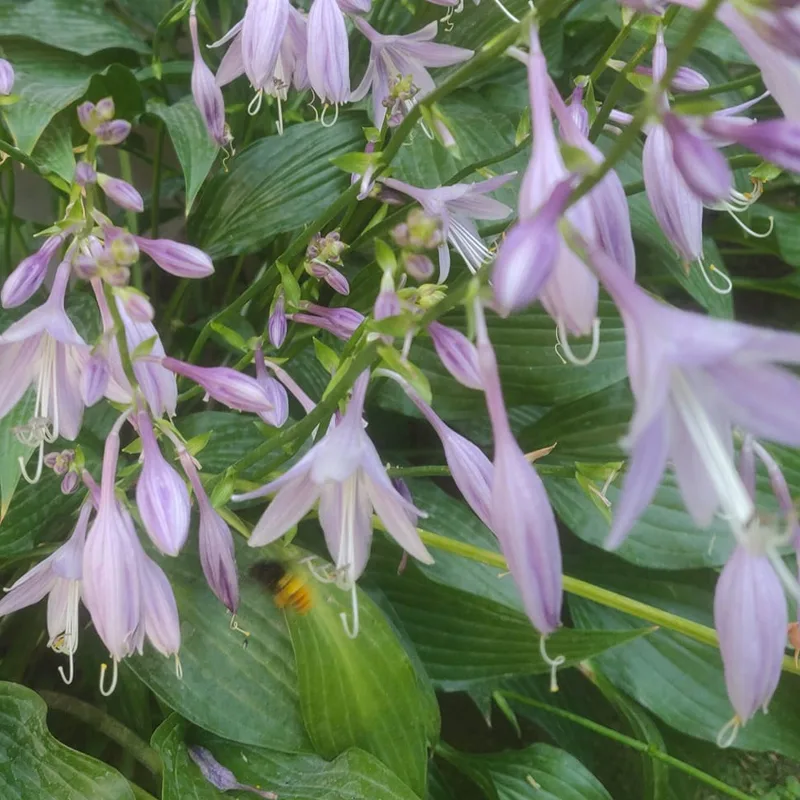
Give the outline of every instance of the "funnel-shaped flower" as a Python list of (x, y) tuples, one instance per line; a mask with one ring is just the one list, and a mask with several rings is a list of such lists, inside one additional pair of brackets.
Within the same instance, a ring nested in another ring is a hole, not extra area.
[(428, 215), (436, 217), (441, 221), (442, 231), (447, 241), (439, 245), (439, 283), (446, 281), (450, 269), (450, 253), (447, 242), (453, 246), (473, 273), (493, 257), (482, 241), (473, 220), (504, 220), (512, 211), (507, 205), (485, 195), (496, 190), (513, 178), (517, 173), (511, 173), (470, 184), (456, 184), (435, 189), (422, 189), (392, 178), (383, 179), (383, 183), (390, 188), (402, 192), (417, 201)]
[(253, 88), (257, 91), (261, 91), (269, 87), (272, 81), (281, 45), (288, 21), (290, 5), (289, 0), (249, 0), (241, 28), (241, 51), (244, 70)]
[(716, 115), (704, 120), (703, 129), (710, 134), (723, 140), (743, 145), (778, 166), (796, 172), (800, 171), (800, 122), (786, 119), (774, 119), (754, 123), (749, 119), (724, 117)]
[(670, 459), (687, 509), (698, 525), (707, 526), (720, 505), (740, 541), (754, 514), (753, 504), (732, 462), (732, 424), (758, 437), (794, 446), (800, 445), (800, 421), (794, 411), (800, 401), (800, 379), (778, 365), (800, 363), (800, 335), (715, 319), (664, 305), (646, 294), (599, 250), (591, 254), (596, 270), (620, 311), (626, 330), (628, 371), (637, 406), (626, 441), (632, 452), (620, 497), (616, 505), (608, 547), (618, 547), (652, 498)]
[(779, 682), (786, 642), (788, 623), (787, 605), (781, 583), (767, 555), (744, 545), (739, 545), (734, 551), (721, 573), (716, 586), (714, 601), (714, 623), (718, 634), (727, 691), (740, 724), (745, 724), (760, 707), (765, 710)]
[(136, 502), (143, 525), (151, 540), (162, 553), (173, 556), (178, 555), (188, 536), (190, 517), (190, 502), (187, 488), (179, 473), (168, 463), (162, 454), (155, 436), (149, 414), (141, 411), (137, 416), (137, 423), (142, 443), (143, 467), (136, 486)]
[(372, 512), (376, 513), (389, 534), (410, 554), (424, 563), (432, 563), (431, 558), (409, 518), (409, 513), (421, 515), (420, 511), (403, 499), (389, 479), (374, 445), (365, 431), (362, 416), (368, 378), (366, 372), (358, 380), (343, 419), (295, 465), (281, 477), (253, 492), (233, 498), (241, 500), (277, 493), (257, 524), (249, 541), (250, 546), (263, 546), (279, 538), (302, 519), (315, 503), (319, 500), (319, 515), (328, 548), (340, 574), (351, 585), (362, 573), (368, 557), (372, 535)]
[(59, 436), (74, 440), (80, 429), (84, 406), (80, 389), (81, 371), (89, 356), (89, 347), (84, 343), (64, 309), (65, 292), (70, 272), (70, 264), (64, 261), (58, 268), (50, 296), (47, 301), (7, 328), (0, 337), (0, 373), (4, 376), (0, 384), (0, 418), (8, 414), (32, 384), (36, 387), (36, 399), (32, 421), (45, 423), (31, 442), (36, 445), (48, 441), (52, 442)]
[[(142, 612), (142, 631), (157, 650), (166, 657), (177, 654), (181, 640), (179, 616), (174, 594), (168, 579), (162, 569), (146, 555), (142, 553), (139, 572), (141, 584)], [(142, 643), (140, 638), (137, 649), (142, 652)]]
[(308, 76), (311, 87), (323, 103), (337, 105), (346, 103), (350, 97), (349, 46), (344, 14), (335, 0), (314, 0), (309, 12), (307, 29), (308, 53), (307, 64)]
[(217, 83), (214, 75), (203, 59), (200, 48), (196, 15), (196, 0), (194, 0), (191, 8), (189, 21), (193, 55), (193, 64), (191, 78), (191, 89), (194, 102), (201, 114), (210, 138), (219, 146), (223, 147), (228, 143), (229, 137), (226, 130), (224, 101), (220, 87)]
[(495, 447), (491, 494), (491, 528), (497, 537), (515, 582), (521, 594), (526, 612), (534, 626), (545, 636), (559, 627), (563, 594), (561, 553), (556, 521), (543, 484), (532, 464), (527, 461), (512, 433), (505, 408), (495, 354), (490, 343), (482, 312), (479, 308), (477, 316), (477, 349)]
[(399, 115), (393, 115), (392, 122), (397, 125), (402, 117), (419, 100), (435, 88), (435, 83), (426, 68), (431, 67), (445, 67), (467, 60), (473, 55), (473, 51), (463, 48), (434, 43), (438, 24), (434, 22), (413, 33), (404, 35), (384, 35), (379, 33), (362, 18), (355, 18), (355, 25), (369, 41), (371, 46), (370, 59), (362, 82), (353, 92), (350, 99), (354, 102), (363, 99), (372, 89), (372, 120), (376, 127), (381, 128), (385, 120), (392, 82), (410, 77), (415, 91)]

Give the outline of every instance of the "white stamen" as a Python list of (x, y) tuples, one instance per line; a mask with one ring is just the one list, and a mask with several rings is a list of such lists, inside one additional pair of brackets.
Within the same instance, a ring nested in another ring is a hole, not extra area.
[(175, 673), (178, 680), (182, 680), (183, 676), (183, 671), (181, 662), (177, 653), (175, 653)]
[(775, 571), (788, 593), (791, 594), (796, 601), (800, 602), (800, 585), (793, 573), (789, 570), (779, 552), (774, 547), (768, 546), (766, 553)]
[(741, 724), (738, 716), (734, 716), (731, 720), (722, 727), (717, 735), (716, 740), (717, 745), (722, 749), (730, 747), (737, 737)]
[(18, 463), (20, 468), (20, 472), (25, 481), (30, 484), (35, 484), (40, 480), (43, 469), (43, 460), (44, 456), (43, 452), (44, 448), (44, 440), (39, 445), (38, 457), (37, 462), (37, 467), (33, 477), (31, 477), (27, 471), (26, 462), (22, 456), (18, 456)]
[[(722, 295), (730, 294), (733, 288), (733, 284), (731, 279), (714, 265), (710, 265), (707, 272), (702, 258), (698, 262), (701, 273), (708, 286), (716, 293)], [(708, 272), (712, 272), (717, 274), (723, 279), (723, 286), (716, 285), (710, 278)]]
[(599, 336), (600, 322), (599, 318), (595, 318), (592, 325), (592, 341), (589, 353), (585, 357), (581, 358), (577, 357), (572, 350), (569, 344), (568, 334), (563, 319), (558, 319), (556, 329), (557, 343), (556, 348), (560, 347), (564, 354), (565, 359), (575, 366), (586, 366), (592, 363), (596, 357), (599, 350), (599, 345), (600, 341)]
[(108, 697), (113, 693), (116, 687), (118, 678), (118, 661), (114, 658), (112, 661), (112, 678), (110, 686), (106, 689), (105, 684), (105, 677), (107, 670), (107, 663), (101, 663), (99, 687), (100, 692), (103, 697)]
[(357, 639), (359, 632), (359, 607), (357, 595), (357, 587), (354, 581), (351, 586), (351, 610), (353, 623), (351, 627), (347, 613), (343, 612), (340, 613), (340, 619), (344, 630), (347, 636), (351, 639)]
[(74, 678), (74, 653), (70, 651), (68, 654), (69, 671), (68, 676), (65, 674), (63, 666), (58, 666), (58, 671), (65, 685), (71, 685)]
[(331, 575), (326, 566), (321, 569), (316, 565), (316, 556), (308, 556), (300, 561), (300, 563), (305, 565), (311, 574), (319, 583), (326, 584), (334, 583), (336, 579), (335, 575)]
[(769, 218), (769, 228), (764, 232), (757, 232), (745, 224), (732, 209), (726, 209), (737, 224), (748, 234), (756, 238), (766, 238), (770, 236), (774, 227), (774, 219), (771, 215)]
[[(508, 11), (504, 5), (498, 0), (494, 0), (495, 3), (501, 11), (505, 14), (508, 19), (514, 23), (519, 24), (520, 20)], [(462, 7), (463, 9), (463, 2)]]
[(247, 108), (247, 112), (249, 116), (256, 116), (259, 112), (261, 108), (263, 100), (263, 91), (259, 90), (254, 96), (249, 103)]
[(339, 103), (334, 104), (335, 113), (333, 118), (330, 122), (326, 122), (325, 116), (327, 111), (330, 107), (330, 105), (326, 103), (323, 107), (319, 120), (321, 125), (326, 128), (331, 128), (335, 125), (338, 120), (339, 112)]
[(562, 654), (554, 658), (550, 658), (546, 650), (546, 635), (540, 636), (539, 645), (540, 654), (545, 663), (550, 667), (550, 689), (551, 693), (557, 692), (559, 688), (557, 681), (557, 669), (565, 663), (566, 659)]
[(474, 274), (487, 262), (493, 258), (493, 254), (480, 239), (475, 236), (470, 230), (454, 217), (450, 217), (449, 221), (448, 240), (455, 248), (470, 270)]

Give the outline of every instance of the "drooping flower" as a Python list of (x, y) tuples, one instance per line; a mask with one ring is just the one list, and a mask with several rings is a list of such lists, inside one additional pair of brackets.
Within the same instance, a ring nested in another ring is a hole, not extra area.
[(193, 53), (193, 63), (191, 79), (191, 89), (194, 102), (201, 114), (210, 138), (220, 147), (224, 147), (229, 143), (230, 137), (226, 129), (224, 101), (221, 90), (212, 72), (203, 59), (200, 48), (196, 15), (196, 0), (193, 0), (190, 12), (189, 22)]
[(488, 336), (482, 310), (476, 305), (476, 333), (478, 358), (494, 440), (495, 447), (491, 488), (491, 528), (497, 537), (515, 582), (521, 594), (526, 612), (534, 626), (545, 636), (559, 627), (563, 595), (561, 552), (556, 521), (543, 484), (532, 464), (528, 462), (515, 439), (507, 417), (495, 354)]
[[(144, 651), (142, 638), (146, 637), (164, 657), (177, 656), (181, 644), (180, 624), (177, 606), (172, 588), (167, 577), (161, 568), (142, 551), (139, 570), (142, 604), (142, 621), (137, 649), (140, 654)], [(176, 661), (178, 678), (182, 673), (180, 662)]]
[(35, 293), (42, 284), (47, 274), (48, 267), (65, 238), (65, 233), (58, 233), (48, 238), (37, 252), (24, 259), (4, 282), (0, 296), (3, 308), (12, 308), (23, 304)]
[(44, 304), (31, 311), (4, 331), (0, 338), (0, 373), (5, 377), (0, 384), (0, 419), (9, 413), (31, 385), (35, 386), (36, 394), (33, 416), (23, 435), (30, 446), (39, 446), (39, 461), (35, 477), (36, 481), (41, 473), (44, 442), (52, 442), (60, 436), (72, 440), (76, 438), (81, 425), (84, 406), (80, 389), (81, 372), (89, 356), (89, 348), (78, 333), (65, 311), (64, 300), (71, 265), (64, 261), (57, 270), (50, 296)]
[(268, 89), (272, 81), (281, 45), (288, 22), (290, 5), (289, 0), (249, 0), (241, 28), (241, 53), (244, 70), (252, 87), (258, 92)]
[(473, 273), (493, 257), (482, 241), (473, 220), (504, 220), (512, 211), (507, 205), (485, 195), (496, 190), (513, 178), (517, 173), (510, 173), (470, 184), (456, 184), (435, 189), (422, 189), (392, 178), (383, 179), (383, 183), (390, 188), (402, 192), (420, 203), (425, 212), (431, 216), (440, 219), (443, 233), (447, 241), (439, 244), (439, 283), (446, 281), (450, 269), (450, 253), (447, 242), (453, 246)]
[(191, 483), (197, 502), (199, 514), (199, 546), (201, 566), (208, 585), (216, 596), (234, 615), (237, 611), (239, 603), (239, 586), (233, 538), (229, 527), (213, 507), (200, 479), (196, 465), (191, 455), (185, 449), (179, 456), (184, 470)]
[(222, 792), (234, 790), (251, 793), (267, 800), (278, 800), (278, 795), (272, 792), (264, 790), (239, 782), (233, 772), (226, 768), (216, 760), (208, 749), (193, 745), (188, 748), (189, 755), (200, 770), (206, 781)]
[(731, 118), (713, 115), (703, 121), (703, 130), (724, 141), (734, 142), (744, 146), (771, 162), (783, 168), (796, 172), (800, 171), (800, 122), (787, 119), (773, 119), (757, 122), (742, 118)]
[(372, 90), (371, 117), (376, 128), (382, 128), (387, 113), (392, 82), (410, 77), (415, 90), (401, 112), (390, 117), (390, 124), (397, 125), (415, 103), (435, 88), (435, 83), (426, 68), (431, 67), (445, 67), (467, 60), (474, 54), (472, 50), (433, 42), (437, 33), (437, 23), (433, 22), (414, 33), (403, 35), (381, 35), (363, 18), (355, 18), (355, 25), (371, 44), (370, 59), (362, 82), (353, 92), (350, 99), (354, 102), (361, 100)]
[(308, 45), (307, 64), (308, 76), (311, 87), (324, 104), (337, 106), (350, 100), (349, 45), (344, 15), (335, 0), (314, 0), (308, 15), (307, 39)]
[(259, 414), (264, 422), (275, 427), (281, 427), (287, 421), (289, 411), (287, 391), (279, 381), (267, 374), (264, 356), (260, 346), (256, 349), (255, 356), (256, 379), (269, 399), (272, 406), (270, 412), (263, 412)]
[(437, 354), (442, 363), (451, 375), (460, 383), (468, 388), (480, 390), (483, 388), (479, 370), (477, 352), (474, 345), (460, 331), (450, 328), (438, 322), (434, 322), (427, 328), (432, 340)]
[(52, 554), (28, 571), (9, 588), (7, 593), (0, 601), (0, 616), (7, 614), (34, 604), (48, 596), (47, 614), (48, 646), (56, 652), (67, 654), (70, 663), (68, 676), (59, 668), (65, 683), (71, 683), (73, 675), (73, 658), (78, 646), (79, 634), (79, 622), (78, 617), (81, 589), (83, 552), (90, 514), (92, 509), (91, 503), (86, 502), (81, 508), (76, 526), (70, 538)]
[(188, 536), (190, 517), (190, 502), (185, 483), (179, 474), (166, 460), (162, 454), (155, 436), (149, 414), (143, 411), (137, 415), (137, 426), (141, 437), (143, 466), (136, 487), (136, 502), (143, 525), (151, 540), (162, 553), (173, 556), (178, 555)]
[(738, 540), (743, 542), (754, 515), (754, 506), (732, 462), (732, 424), (758, 437), (793, 446), (800, 446), (800, 425), (793, 410), (800, 397), (800, 379), (779, 365), (800, 363), (800, 335), (711, 318), (667, 306), (650, 297), (612, 263), (605, 254), (598, 250), (592, 253), (593, 264), (620, 311), (625, 326), (629, 377), (637, 406), (625, 441), (631, 453), (620, 499), (616, 504), (607, 547), (618, 547), (653, 496), (670, 459), (687, 509), (698, 526), (707, 526), (720, 506)]
[[(376, 513), (389, 534), (409, 553), (423, 563), (432, 563), (431, 558), (410, 519), (410, 514), (422, 515), (420, 511), (403, 499), (389, 479), (374, 445), (364, 429), (362, 415), (369, 375), (365, 372), (356, 382), (347, 410), (340, 422), (297, 463), (281, 477), (250, 493), (234, 496), (233, 500), (246, 500), (271, 494), (275, 496), (258, 522), (248, 542), (253, 547), (263, 546), (279, 538), (300, 521), (315, 503), (319, 502), (319, 517), (329, 551), (337, 569), (340, 585), (352, 591), (355, 599), (355, 582), (366, 567), (372, 536), (372, 512)], [(353, 637), (357, 631), (357, 618), (349, 632)]]
[(364, 321), (364, 316), (359, 312), (346, 307), (338, 307), (330, 308), (304, 302), (302, 306), (302, 311), (287, 315), (290, 320), (315, 326), (326, 330), (346, 342)]

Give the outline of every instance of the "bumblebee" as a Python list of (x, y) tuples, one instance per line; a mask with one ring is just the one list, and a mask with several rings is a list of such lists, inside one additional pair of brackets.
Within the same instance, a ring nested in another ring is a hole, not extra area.
[(301, 577), (293, 572), (284, 564), (275, 560), (256, 562), (250, 569), (250, 575), (272, 594), (276, 606), (281, 609), (290, 607), (301, 614), (305, 614), (312, 608), (312, 598), (308, 587)]

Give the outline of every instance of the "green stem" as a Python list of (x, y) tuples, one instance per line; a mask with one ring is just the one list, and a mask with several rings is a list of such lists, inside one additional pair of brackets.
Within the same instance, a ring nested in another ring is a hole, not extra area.
[(650, 744), (626, 735), (561, 708), (556, 707), (510, 691), (503, 690), (498, 693), (506, 699), (510, 700), (542, 710), (572, 722), (596, 733), (640, 752), (690, 776), (724, 794), (739, 800), (754, 800), (753, 795), (748, 795), (687, 763), (672, 756)]
[(158, 238), (159, 227), (160, 196), (163, 150), (165, 141), (166, 131), (164, 123), (159, 120), (157, 127), (157, 135), (154, 154), (151, 196), (150, 238)]
[(115, 337), (120, 354), (123, 371), (131, 387), (131, 389), (134, 393), (138, 386), (138, 382), (136, 378), (130, 353), (128, 349), (127, 340), (124, 325), (113, 293), (113, 289), (108, 284), (104, 284), (103, 287), (108, 307), (114, 322), (115, 333)]
[[(120, 165), (121, 178), (133, 186), (132, 164), (130, 155), (126, 150), (119, 149), (118, 154)], [(125, 213), (126, 224), (129, 231), (134, 235), (138, 235), (138, 219), (136, 213), (128, 210)], [(133, 284), (137, 289), (142, 290), (143, 286), (142, 279), (142, 270), (141, 263), (138, 259), (134, 264), (132, 270)]]
[(7, 191), (5, 201), (4, 250), (3, 275), (9, 275), (13, 267), (12, 242), (12, 237), (14, 222), (15, 194), (15, 185), (14, 162), (10, 160), (7, 172)]
[(445, 185), (451, 185), (460, 183), (473, 173), (485, 168), (505, 161), (513, 157), (524, 149), (530, 145), (530, 138), (526, 137), (522, 141), (498, 155), (491, 156), (487, 158), (469, 164), (450, 178)]
[(95, 706), (68, 695), (46, 690), (39, 690), (39, 693), (51, 709), (70, 715), (97, 730), (121, 746), (149, 771), (157, 777), (163, 771), (160, 757), (149, 745), (123, 724)]
[[(590, 583), (564, 574), (563, 579), (564, 589), (567, 593), (590, 600), (599, 604), (625, 613), (648, 622), (684, 635), (696, 641), (718, 648), (719, 644), (716, 632), (711, 628)], [(417, 529), (424, 542), (432, 547), (498, 568), (504, 572), (508, 569), (506, 561), (501, 554), (491, 551), (422, 529)], [(800, 670), (789, 657), (785, 657), (782, 670), (800, 675)]]
[(624, 27), (620, 29), (617, 35), (603, 54), (598, 62), (589, 76), (588, 80), (592, 85), (596, 82), (607, 66), (608, 61), (613, 57), (629, 35), (634, 25), (640, 17), (640, 13), (635, 13)]

